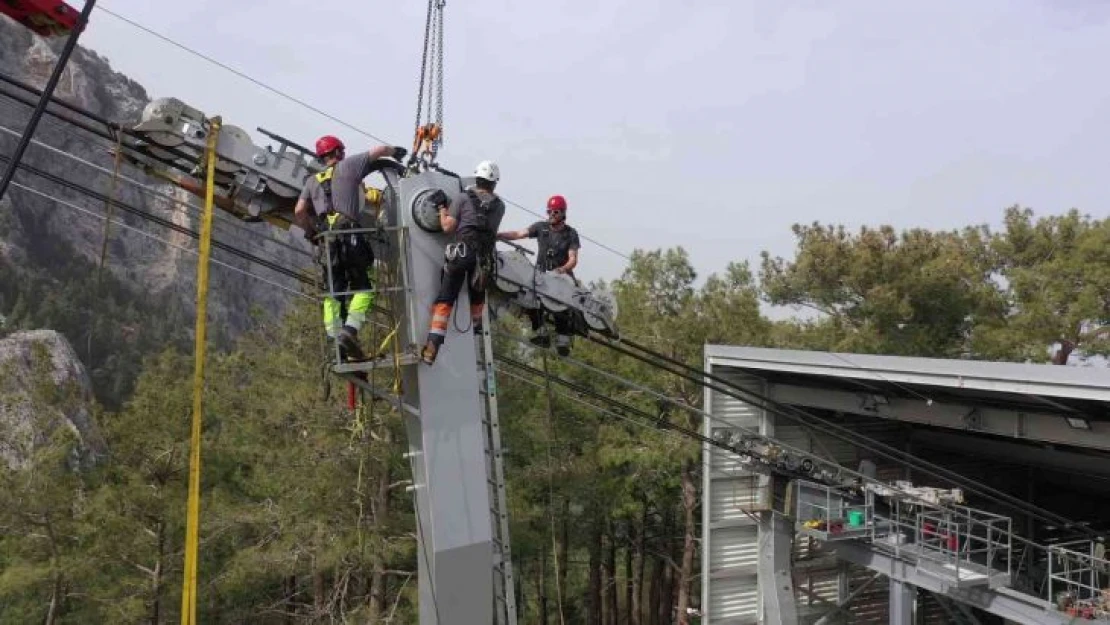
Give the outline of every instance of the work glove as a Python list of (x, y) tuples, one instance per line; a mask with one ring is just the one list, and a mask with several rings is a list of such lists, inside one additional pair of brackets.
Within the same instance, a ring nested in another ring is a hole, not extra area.
[(429, 200), (437, 209), (441, 207), (450, 205), (450, 200), (444, 191), (440, 189), (436, 189), (429, 197)]
[(392, 155), (395, 160), (401, 161), (405, 156), (408, 152), (406, 148), (399, 146), (394, 146)]

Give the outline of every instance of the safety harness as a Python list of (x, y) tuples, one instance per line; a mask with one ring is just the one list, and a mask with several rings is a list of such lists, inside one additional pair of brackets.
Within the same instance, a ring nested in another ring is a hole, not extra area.
[[(317, 232), (352, 229), (359, 227), (358, 223), (345, 214), (336, 210), (332, 198), (332, 184), (334, 173), (334, 165), (328, 167), (323, 171), (315, 174), (315, 179), (319, 184), (325, 197), (326, 211), (322, 214), (318, 212), (315, 216), (315, 225)], [(346, 236), (334, 238), (336, 245), (330, 246), (330, 262), (334, 268), (342, 262), (344, 243), (351, 245), (368, 244), (368, 241), (359, 241), (361, 234), (351, 234), (348, 241)], [(373, 259), (373, 248), (368, 246), (371, 259)]]
[[(472, 287), (483, 291), (489, 283), (496, 278), (496, 264), (494, 256), (496, 241), (496, 233), (492, 220), (493, 210), (500, 198), (492, 196), (484, 202), (473, 188), (468, 188), (466, 192), (476, 211), (475, 230), (464, 235), (456, 235), (456, 245), (472, 245), (476, 254), (476, 267), (472, 280)], [(460, 255), (466, 256), (466, 250), (463, 246)]]

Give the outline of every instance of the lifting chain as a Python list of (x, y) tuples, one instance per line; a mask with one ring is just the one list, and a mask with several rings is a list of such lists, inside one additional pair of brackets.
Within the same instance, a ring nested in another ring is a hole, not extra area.
[[(443, 85), (444, 25), (443, 9), (447, 0), (429, 0), (427, 13), (416, 111), (415, 134), (413, 147), (408, 164), (411, 169), (418, 161), (428, 165), (434, 165), (438, 151), (442, 144), (443, 130)], [(424, 119), (424, 103), (425, 87), (428, 93), (426, 123), (422, 123)]]

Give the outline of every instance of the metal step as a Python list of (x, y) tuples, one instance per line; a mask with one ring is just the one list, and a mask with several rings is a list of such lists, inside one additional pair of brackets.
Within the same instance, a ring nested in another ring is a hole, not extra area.
[(331, 367), (335, 373), (349, 373), (368, 372), (377, 369), (391, 368), (395, 366), (407, 366), (415, 364), (420, 360), (415, 355), (407, 353), (402, 353), (399, 358), (396, 364), (392, 355), (380, 358), (353, 362), (347, 362), (340, 364), (335, 364)]

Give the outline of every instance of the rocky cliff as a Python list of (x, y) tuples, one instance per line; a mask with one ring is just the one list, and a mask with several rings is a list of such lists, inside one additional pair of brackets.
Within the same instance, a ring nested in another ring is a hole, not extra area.
[(69, 459), (75, 463), (89, 464), (105, 451), (103, 440), (90, 414), (92, 395), (90, 380), (75, 351), (64, 337), (54, 331), (40, 330), (14, 334), (0, 341), (0, 460), (10, 468), (21, 468), (28, 462), (34, 449), (40, 448), (51, 440), (59, 440), (57, 428), (66, 428), (75, 438), (74, 455)]
[[(194, 311), (196, 255), (173, 246), (195, 249), (195, 242), (185, 235), (171, 232), (117, 211), (115, 218), (152, 235), (167, 239), (165, 243), (115, 226), (110, 233), (105, 270), (132, 286), (142, 298), (179, 307), (187, 317)], [(60, 203), (14, 188), (0, 211), (13, 213), (0, 233), (0, 254), (17, 263), (32, 262), (52, 264), (54, 259), (42, 257), (40, 240), (46, 237), (67, 244), (79, 258), (98, 263), (104, 231), (103, 222)], [(128, 123), (136, 121), (150, 98), (141, 85), (112, 69), (107, 61), (91, 50), (77, 48), (56, 90), (56, 97), (114, 121)], [(233, 336), (249, 326), (249, 311), (253, 306), (267, 313), (281, 311), (290, 300), (290, 295), (272, 286), (214, 264), (211, 271), (210, 319), (216, 329)], [(46, 83), (63, 42), (48, 42), (0, 15), (0, 72), (41, 88)], [(294, 236), (265, 224), (247, 224), (230, 218), (216, 223), (217, 238), (289, 267), (303, 265), (306, 258), (266, 239), (273, 237), (299, 245)], [(63, 125), (46, 115), (35, 138), (109, 170), (113, 165), (110, 143)], [(107, 193), (111, 176), (32, 144), (24, 161), (77, 183)], [(199, 231), (198, 214), (125, 184), (120, 184), (118, 199)], [(0, 95), (0, 155), (10, 155), (19, 137), (9, 131), (21, 131), (31, 109)], [(104, 213), (103, 203), (21, 171), (16, 181), (99, 214)], [(292, 280), (214, 249), (213, 258), (296, 289)], [(159, 185), (135, 169), (123, 166), (125, 176), (149, 182), (165, 192), (198, 205), (197, 199), (168, 185)]]
[[(137, 363), (120, 363), (160, 344), (176, 341), (188, 348), (195, 310), (196, 242), (116, 209), (114, 216), (128, 227), (112, 226), (107, 241), (104, 269), (106, 286), (95, 281), (104, 237), (104, 202), (26, 172), (18, 172), (15, 181), (47, 196), (13, 186), (0, 204), (0, 314), (9, 317), (8, 331), (49, 327), (65, 333), (89, 367), (99, 395), (105, 379), (126, 390), (120, 376), (133, 378)], [(74, 52), (55, 93), (58, 98), (120, 123), (134, 123), (150, 98), (141, 85), (114, 70), (104, 58), (80, 46)], [(250, 327), (255, 310), (266, 316), (282, 313), (295, 296), (262, 281), (212, 263), (209, 304), (210, 336), (219, 345)], [(49, 78), (63, 41), (46, 41), (0, 15), (0, 73), (41, 88)], [(303, 247), (303, 240), (266, 224), (249, 224), (218, 214), (214, 237), (289, 268), (305, 267), (307, 258), (272, 240)], [(47, 115), (40, 124), (35, 139), (111, 171), (113, 164), (110, 142), (66, 125)], [(111, 175), (32, 143), (23, 161), (84, 187), (109, 194)], [(116, 196), (118, 200), (199, 231), (199, 213), (120, 181)], [(10, 156), (32, 108), (0, 94), (0, 156)], [(212, 258), (298, 291), (299, 285), (291, 279), (215, 249)], [(200, 204), (196, 197), (152, 179), (124, 164), (122, 173), (184, 201)], [(188, 94), (167, 94), (188, 99)], [(130, 368), (124, 376), (118, 368)]]

